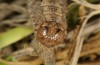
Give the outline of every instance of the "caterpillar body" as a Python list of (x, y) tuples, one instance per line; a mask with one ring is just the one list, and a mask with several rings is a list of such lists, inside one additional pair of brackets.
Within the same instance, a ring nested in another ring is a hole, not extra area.
[(65, 38), (67, 33), (66, 32), (67, 25), (66, 20), (66, 2), (63, 0), (42, 0), (41, 5), (42, 11), (41, 9), (42, 13), (42, 18), (44, 19), (40, 21), (37, 26), (36, 33), (35, 32), (36, 36), (36, 39), (42, 44), (48, 47), (52, 47), (62, 43), (63, 42)]

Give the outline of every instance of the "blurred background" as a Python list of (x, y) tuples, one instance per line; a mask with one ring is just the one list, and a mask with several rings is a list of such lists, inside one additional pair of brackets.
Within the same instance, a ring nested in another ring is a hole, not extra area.
[[(28, 21), (29, 17), (27, 3), (28, 3), (27, 0), (0, 0), (0, 65), (43, 65), (43, 62), (41, 60), (30, 46), (31, 41), (34, 37), (33, 38), (34, 33), (32, 32), (34, 32), (33, 28), (27, 26)], [(100, 65), (100, 14), (98, 14), (96, 15), (91, 17), (88, 21), (84, 30), (84, 34), (83, 35), (85, 39), (83, 44), (82, 51), (80, 55), (79, 62), (78, 60), (78, 65)], [(87, 16), (89, 14), (94, 11), (93, 9), (83, 6), (73, 2), (74, 1), (68, 0), (68, 2), (65, 2), (69, 5), (66, 7), (68, 7), (66, 11), (69, 12), (66, 15), (68, 26), (68, 30), (67, 28), (68, 34), (68, 36), (66, 38), (65, 43), (59, 46), (57, 51), (56, 54), (57, 65), (63, 65), (63, 61), (65, 60), (66, 56), (66, 51), (68, 51), (68, 47), (73, 44), (71, 44), (71, 43), (73, 36), (73, 31), (76, 32), (74, 31), (78, 28), (77, 27), (81, 28), (81, 25), (84, 20)], [(100, 0), (85, 0), (92, 4), (99, 4), (100, 6)]]

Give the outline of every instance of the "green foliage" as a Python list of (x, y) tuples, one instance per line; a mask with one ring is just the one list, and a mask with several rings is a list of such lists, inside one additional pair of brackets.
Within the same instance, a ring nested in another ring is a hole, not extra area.
[(13, 61), (17, 61), (15, 57), (14, 59), (14, 57), (10, 55), (6, 57), (5, 60), (15, 62)]
[(79, 20), (79, 5), (75, 3), (73, 3), (69, 5), (68, 8), (67, 19), (68, 17), (68, 27), (72, 29), (75, 28), (76, 25)]
[[(69, 31), (70, 29), (74, 29), (78, 23), (79, 21), (79, 7), (80, 5), (76, 3), (71, 3), (68, 7), (67, 20), (68, 18), (68, 27)], [(95, 2), (99, 3), (98, 2), (100, 3), (100, 0), (86, 0), (91, 3), (97, 3)]]
[(17, 27), (13, 29), (7, 31), (1, 34), (0, 35), (0, 48), (3, 48), (15, 42), (16, 42), (29, 35), (35, 30), (29, 27), (21, 26), (23, 27)]
[(100, 0), (87, 0), (88, 2), (93, 3), (99, 2), (100, 4)]
[(7, 65), (4, 63), (0, 62), (0, 65)]

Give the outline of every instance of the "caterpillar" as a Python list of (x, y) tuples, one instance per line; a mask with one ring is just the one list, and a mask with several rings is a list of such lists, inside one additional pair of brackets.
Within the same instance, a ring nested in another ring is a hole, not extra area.
[(66, 2), (65, 1), (67, 0), (42, 0), (41, 5), (40, 4), (42, 11), (41, 9), (42, 15), (43, 20), (40, 20), (40, 22), (38, 22), (36, 32), (35, 31), (36, 38), (39, 42), (45, 46), (50, 47), (56, 46), (57, 45), (63, 43), (64, 40), (67, 34), (67, 30), (66, 32), (67, 26), (67, 25), (66, 21), (67, 23), (66, 18)]

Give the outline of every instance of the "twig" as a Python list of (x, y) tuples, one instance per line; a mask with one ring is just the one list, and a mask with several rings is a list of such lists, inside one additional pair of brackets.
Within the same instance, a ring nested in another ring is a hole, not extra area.
[(84, 0), (72, 0), (75, 2), (79, 4), (87, 7), (95, 10), (100, 10), (100, 5), (96, 5), (92, 4), (89, 3)]
[[(4, 63), (8, 65), (39, 65), (43, 62), (39, 59), (34, 60), (36, 61), (32, 61), (28, 62), (30, 61), (26, 62), (27, 61), (23, 62), (11, 62), (0, 59), (0, 62)], [(100, 62), (91, 62), (89, 63), (81, 63), (83, 64), (79, 63), (78, 65), (100, 65)], [(57, 65), (61, 65), (65, 62), (64, 61), (60, 61), (55, 64)]]
[(100, 22), (99, 22), (95, 24), (86, 28), (85, 29), (83, 35), (84, 36), (86, 36), (90, 34), (91, 33), (99, 32), (100, 30)]
[(0, 20), (1, 20), (10, 14), (14, 11), (24, 14), (25, 14), (28, 15), (26, 14), (27, 12), (26, 8), (23, 7), (18, 5), (12, 4), (11, 5), (5, 4), (0, 4), (0, 10), (1, 8), (0, 15)]
[(18, 23), (29, 20), (25, 18), (24, 19), (20, 18), (18, 19), (13, 19), (5, 20), (0, 23), (0, 27), (1, 26), (5, 24), (9, 24), (10, 25)]
[(21, 57), (25, 56), (29, 54), (30, 55), (31, 54), (33, 56), (37, 56), (37, 54), (34, 50), (33, 48), (29, 47), (28, 49), (27, 47), (25, 51), (25, 49), (21, 49), (11, 54), (14, 58), (19, 59)]
[(83, 35), (83, 32), (86, 24), (91, 17), (95, 15), (100, 14), (100, 11), (95, 11), (91, 13), (90, 13), (84, 21), (78, 35), (76, 41), (75, 53), (74, 53), (71, 65), (77, 65), (77, 62), (82, 48), (83, 42), (84, 39), (82, 35)]
[(39, 59), (34, 60), (36, 61), (25, 62), (27, 61), (23, 62), (13, 62), (7, 61), (0, 59), (0, 63), (1, 62), (8, 65), (39, 65), (43, 62)]
[(88, 63), (78, 64), (79, 65), (100, 65), (100, 62), (90, 62), (92, 63)]
[(27, 4), (27, 0), (15, 0), (13, 3), (13, 4), (20, 5), (20, 6), (26, 4)]

